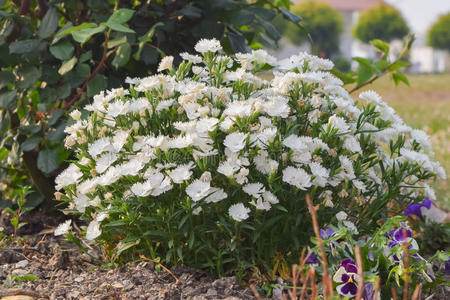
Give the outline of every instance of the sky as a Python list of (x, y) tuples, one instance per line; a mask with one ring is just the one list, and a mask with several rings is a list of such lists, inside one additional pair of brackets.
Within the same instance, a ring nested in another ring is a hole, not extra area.
[(450, 12), (450, 0), (384, 0), (394, 6), (401, 12), (407, 21), (412, 31), (418, 35), (426, 34), (429, 28), (437, 19), (441, 14), (445, 14)]

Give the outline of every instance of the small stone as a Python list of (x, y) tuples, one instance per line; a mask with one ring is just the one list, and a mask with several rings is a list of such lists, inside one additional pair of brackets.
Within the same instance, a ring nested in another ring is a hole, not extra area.
[(121, 289), (125, 286), (121, 283), (119, 282), (118, 282), (114, 282), (110, 285), (114, 288)]
[(77, 277), (73, 280), (78, 283), (79, 283), (85, 280), (83, 279), (85, 278), (79, 277)]
[(24, 268), (29, 264), (28, 260), (22, 260), (18, 262), (15, 265), (16, 268)]
[(214, 289), (208, 289), (206, 295), (209, 296), (215, 296), (217, 295), (217, 291)]
[(78, 299), (79, 297), (80, 292), (76, 291), (73, 291), (69, 292), (66, 296), (70, 299)]
[(23, 276), (27, 274), (27, 271), (23, 269), (16, 269), (12, 271), (12, 274), (20, 276)]

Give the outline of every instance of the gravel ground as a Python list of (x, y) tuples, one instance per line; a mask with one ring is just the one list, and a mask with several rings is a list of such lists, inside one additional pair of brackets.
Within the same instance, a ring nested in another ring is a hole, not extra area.
[[(154, 263), (145, 261), (137, 262), (114, 269), (109, 270), (104, 268), (87, 255), (82, 253), (71, 245), (51, 236), (47, 236), (42, 241), (38, 241), (36, 249), (22, 251), (1, 249), (0, 254), (0, 282), (4, 282), (0, 290), (0, 299), (12, 299), (4, 296), (17, 295), (22, 295), (21, 299), (190, 299), (195, 300), (218, 299), (234, 300), (243, 299), (254, 299), (253, 294), (249, 288), (239, 286), (234, 277), (227, 277), (218, 279), (185, 267), (178, 267), (169, 272), (163, 269), (156, 271)], [(22, 276), (26, 274), (32, 274), (40, 279), (25, 281), (21, 287), (17, 290), (17, 281), (9, 287), (5, 281), (11, 274)]]

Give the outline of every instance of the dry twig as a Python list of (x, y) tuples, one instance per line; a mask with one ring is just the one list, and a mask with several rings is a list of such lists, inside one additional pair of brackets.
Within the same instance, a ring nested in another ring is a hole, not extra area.
[(147, 260), (159, 265), (168, 273), (177, 281), (174, 283), (178, 284), (179, 283), (179, 279), (174, 275), (174, 273), (169, 270), (169, 269), (159, 262), (147, 257), (142, 254), (141, 254), (138, 256), (142, 259)]
[(362, 298), (363, 293), (364, 289), (363, 267), (362, 263), (360, 247), (359, 246), (355, 246), (355, 256), (357, 265), (358, 279), (357, 292), (356, 296), (356, 300), (361, 300)]

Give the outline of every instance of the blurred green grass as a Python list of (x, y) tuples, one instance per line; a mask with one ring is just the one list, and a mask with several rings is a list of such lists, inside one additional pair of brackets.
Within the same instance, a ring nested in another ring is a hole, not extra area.
[[(439, 161), (446, 171), (448, 177), (450, 169), (450, 74), (434, 74), (430, 75), (407, 75), (411, 86), (407, 86), (403, 84), (396, 87), (391, 79), (385, 76), (362, 90), (372, 89), (379, 93), (387, 103), (395, 109), (399, 116), (403, 118), (408, 125), (426, 131), (430, 136), (433, 150), (435, 154), (435, 160)], [(437, 195), (438, 206), (448, 211), (450, 210), (450, 178), (444, 180), (439, 179), (433, 184)], [(357, 99), (357, 95), (352, 95), (354, 99)]]

